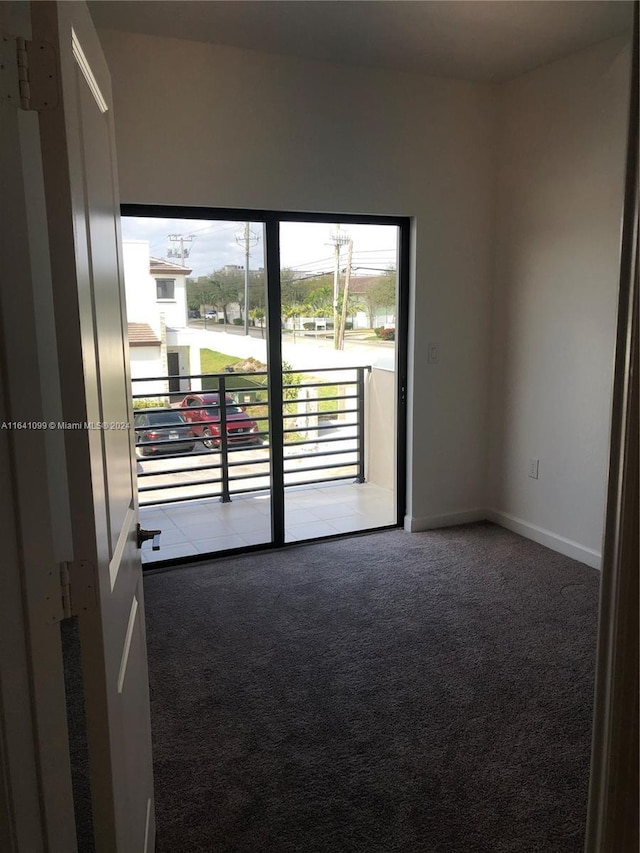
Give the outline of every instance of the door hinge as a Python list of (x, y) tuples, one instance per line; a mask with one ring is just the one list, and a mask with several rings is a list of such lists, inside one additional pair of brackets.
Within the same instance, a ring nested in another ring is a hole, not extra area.
[(58, 83), (54, 45), (40, 41), (29, 41), (19, 36), (3, 34), (0, 37), (0, 103), (14, 104), (23, 110), (40, 112), (54, 109), (59, 101)]
[(58, 616), (54, 617), (54, 621), (59, 621), (83, 614), (95, 608), (97, 602), (93, 568), (91, 563), (85, 560), (81, 560), (76, 562), (64, 561), (60, 563), (60, 584), (61, 610)]

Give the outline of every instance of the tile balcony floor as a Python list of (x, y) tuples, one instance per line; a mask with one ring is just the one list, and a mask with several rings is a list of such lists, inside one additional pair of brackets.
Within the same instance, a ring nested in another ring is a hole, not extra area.
[[(234, 496), (230, 503), (222, 503), (217, 499), (185, 501), (140, 508), (140, 523), (143, 528), (162, 530), (160, 551), (152, 551), (151, 542), (145, 542), (142, 549), (142, 561), (148, 568), (153, 562), (183, 557), (190, 558), (236, 548), (269, 543), (271, 538), (271, 506), (268, 492)], [(394, 493), (373, 484), (333, 483), (326, 485), (288, 487), (285, 491), (285, 539), (286, 543), (392, 525), (397, 521)]]

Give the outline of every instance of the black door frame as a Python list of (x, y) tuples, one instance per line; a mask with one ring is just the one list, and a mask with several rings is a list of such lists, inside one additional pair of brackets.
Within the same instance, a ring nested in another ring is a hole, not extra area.
[[(283, 400), (281, 375), (270, 366), (282, 364), (282, 352), (280, 322), (269, 324), (268, 317), (280, 317), (280, 276), (279, 223), (293, 222), (389, 225), (398, 227), (398, 285), (396, 315), (396, 523), (390, 527), (402, 527), (406, 509), (407, 457), (407, 384), (409, 303), (410, 217), (334, 213), (318, 213), (173, 205), (135, 204), (127, 203), (121, 205), (121, 216), (154, 218), (229, 221), (262, 223), (264, 228), (267, 299), (267, 346), (270, 432), (271, 440), (271, 542), (225, 551), (155, 562), (146, 571), (153, 571), (233, 554), (282, 547), (291, 543), (285, 543), (284, 461), (283, 448)], [(338, 538), (357, 534), (347, 533), (327, 538)]]

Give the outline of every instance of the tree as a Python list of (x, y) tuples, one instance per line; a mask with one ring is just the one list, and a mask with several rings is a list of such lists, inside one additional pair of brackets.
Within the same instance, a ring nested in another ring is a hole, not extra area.
[(186, 283), (188, 308), (191, 309), (200, 310), (203, 303), (201, 290), (196, 279), (187, 278)]
[(206, 310), (214, 305), (214, 289), (208, 276), (203, 276), (196, 279), (187, 279), (187, 301), (189, 309)]
[(296, 331), (296, 319), (304, 314), (304, 306), (296, 302), (291, 303), (282, 303), (281, 308), (282, 317), (285, 321), (290, 319), (293, 320), (292, 326), (293, 328), (293, 338), (295, 343)]
[(390, 268), (384, 275), (377, 277), (371, 281), (369, 285), (358, 294), (359, 300), (367, 314), (370, 328), (373, 328), (375, 324), (375, 315), (381, 309), (386, 309), (391, 308), (395, 316), (397, 274), (395, 269)]
[[(286, 413), (293, 413), (295, 401), (297, 400), (299, 392), (298, 386), (301, 384), (302, 376), (298, 373), (293, 372), (292, 365), (287, 361), (283, 359), (281, 364), (282, 368), (282, 382), (283, 388), (282, 391), (284, 404), (283, 408)], [(285, 386), (293, 386), (291, 387), (284, 387)]]
[(332, 278), (330, 274), (310, 274), (286, 268), (282, 270), (280, 275), (281, 289), (281, 300), (283, 304), (305, 304), (308, 300), (310, 294), (316, 289), (326, 286), (331, 287)]
[(333, 290), (331, 286), (327, 285), (323, 285), (310, 292), (304, 306), (305, 311), (309, 316), (318, 317), (331, 317), (333, 314)]
[(300, 276), (296, 271), (289, 268), (282, 268), (280, 274), (280, 282), (281, 300), (282, 304), (294, 304), (301, 302), (302, 283)]
[(225, 325), (228, 323), (228, 308), (231, 303), (238, 302), (238, 289), (234, 282), (223, 277), (210, 277), (209, 281), (211, 288), (211, 300), (216, 309), (222, 311)]
[(249, 309), (265, 309), (266, 303), (266, 280), (264, 270), (250, 270), (249, 281)]
[(264, 320), (266, 315), (264, 309), (260, 308), (254, 308), (249, 311), (249, 316), (255, 326), (256, 322), (259, 324), (261, 331), (263, 339), (264, 337)]

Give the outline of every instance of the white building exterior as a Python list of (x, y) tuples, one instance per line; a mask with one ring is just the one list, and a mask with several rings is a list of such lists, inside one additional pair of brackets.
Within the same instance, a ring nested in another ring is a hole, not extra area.
[(127, 314), (129, 329), (130, 361), (132, 379), (150, 378), (149, 382), (133, 382), (133, 395), (165, 396), (169, 393), (201, 389), (200, 380), (172, 378), (162, 380), (157, 377), (185, 377), (201, 373), (200, 350), (197, 338), (187, 326), (187, 304), (186, 281), (191, 269), (181, 265), (150, 257), (148, 241), (123, 241), (124, 272)]

